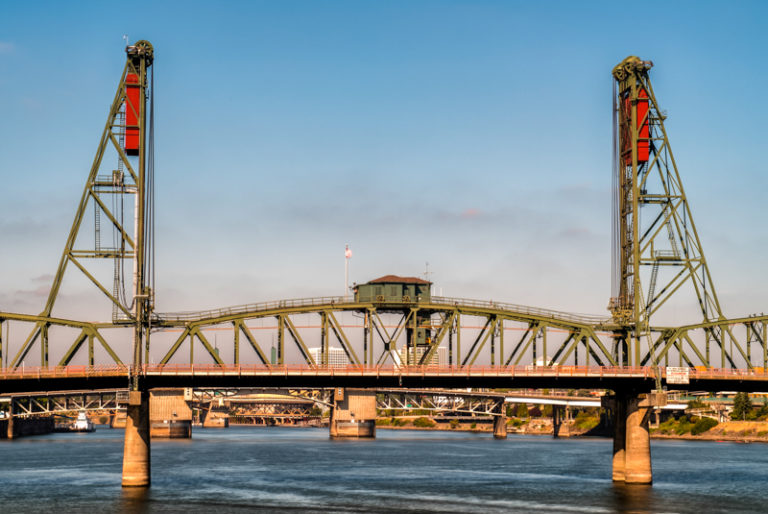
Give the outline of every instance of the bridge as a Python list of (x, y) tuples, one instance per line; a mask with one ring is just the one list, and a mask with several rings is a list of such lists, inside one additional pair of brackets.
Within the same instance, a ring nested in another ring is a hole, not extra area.
[[(153, 71), (155, 49), (145, 40), (126, 47), (127, 58), (46, 303), (40, 315), (0, 311), (0, 394), (46, 391), (129, 388), (122, 485), (145, 487), (150, 485), (149, 390), (168, 387), (225, 388), (251, 387), (334, 388), (331, 436), (366, 436), (375, 407), (373, 391), (378, 388), (606, 388), (615, 392), (601, 403), (614, 417), (613, 480), (629, 483), (652, 483), (648, 423), (649, 411), (667, 404), (664, 389), (766, 391), (768, 360), (768, 315), (725, 318), (715, 289), (664, 124), (665, 118), (648, 77), (653, 63), (630, 56), (614, 68), (614, 186), (612, 288), (608, 316), (582, 315), (499, 302), (432, 296), (430, 281), (390, 275), (355, 286), (353, 296), (282, 300), (197, 312), (165, 313), (155, 312)], [(111, 319), (99, 322), (68, 319), (53, 315), (65, 274), (71, 269), (85, 277), (111, 306)], [(683, 289), (695, 295), (701, 318), (680, 327), (654, 323)], [(130, 342), (130, 357), (124, 362), (119, 348)], [(72, 364), (87, 349), (86, 366)], [(149, 356), (160, 347), (163, 355), (157, 364)], [(11, 358), (7, 351), (11, 343), (19, 349)], [(86, 228), (84, 219), (93, 219), (92, 231)], [(494, 435), (505, 436), (500, 422)], [(270, 349), (264, 341), (276, 340)]]

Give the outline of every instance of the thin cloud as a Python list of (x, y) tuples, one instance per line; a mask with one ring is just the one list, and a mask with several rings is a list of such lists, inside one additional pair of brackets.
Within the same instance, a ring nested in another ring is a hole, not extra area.
[(9, 42), (0, 41), (0, 55), (6, 55), (11, 54), (13, 53), (15, 49), (15, 45), (13, 43)]
[(465, 210), (461, 213), (461, 217), (465, 219), (470, 219), (479, 217), (482, 214), (480, 210), (475, 208), (469, 208)]

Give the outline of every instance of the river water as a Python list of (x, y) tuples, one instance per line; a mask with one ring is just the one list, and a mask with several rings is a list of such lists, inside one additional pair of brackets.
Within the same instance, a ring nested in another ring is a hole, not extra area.
[(91, 434), (54, 434), (0, 442), (0, 512), (216, 512), (274, 511), (285, 512), (606, 512), (703, 513), (768, 512), (768, 445), (678, 441), (652, 441), (652, 452), (655, 482), (653, 486), (617, 486), (610, 481), (611, 441), (607, 439), (559, 439), (543, 436), (510, 435), (507, 440), (493, 440), (489, 434), (447, 432), (378, 430), (376, 440), (329, 441), (327, 429), (262, 427), (194, 428), (192, 440), (152, 441), (152, 488), (145, 492), (120, 488), (123, 431), (103, 427)]

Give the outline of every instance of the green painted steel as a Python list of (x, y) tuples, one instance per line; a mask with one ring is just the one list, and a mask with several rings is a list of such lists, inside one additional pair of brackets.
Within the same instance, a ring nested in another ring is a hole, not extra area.
[[(151, 44), (143, 40), (127, 48), (126, 62), (44, 310), (38, 316), (0, 312), (0, 357), (8, 358), (7, 324), (24, 324), (30, 331), (9, 366), (17, 369), (37, 344), (42, 365), (48, 367), (50, 329), (69, 328), (71, 336), (56, 335), (55, 347), (62, 355), (58, 365), (68, 365), (81, 350), (87, 348), (89, 365), (95, 364), (94, 348), (98, 345), (118, 364), (113, 334), (133, 329), (132, 364), (148, 363), (151, 331), (179, 330), (179, 335), (165, 352), (162, 363), (180, 360), (182, 346), (189, 344), (189, 363), (195, 363), (195, 346), (201, 345), (205, 355), (222, 367), (230, 360), (211, 345), (211, 329), (231, 328), (232, 362), (240, 364), (243, 337), (262, 365), (284, 365), (290, 348), (309, 367), (328, 367), (331, 346), (341, 347), (351, 365), (430, 365), (442, 349), (447, 349), (447, 365), (468, 369), (484, 360), (498, 368), (555, 364), (644, 366), (681, 365), (692, 367), (768, 368), (768, 315), (725, 320), (715, 291), (664, 126), (665, 115), (660, 108), (648, 76), (652, 63), (630, 56), (612, 70), (616, 85), (615, 239), (614, 286), (610, 305), (611, 317), (579, 315), (511, 304), (431, 296), (429, 282), (418, 279), (389, 276), (356, 286), (354, 300), (341, 297), (284, 300), (192, 313), (155, 314), (151, 275), (152, 253), (152, 155), (151, 122), (146, 104), (151, 89), (150, 74), (154, 53)], [(69, 262), (114, 305), (112, 322), (92, 323), (57, 318), (51, 315)], [(702, 322), (678, 327), (656, 326), (651, 319), (685, 286), (692, 286), (701, 307)], [(123, 149), (127, 73), (138, 75), (141, 92), (139, 160), (129, 160)], [(270, 351), (248, 325), (248, 320), (275, 319), (277, 345)], [(107, 197), (133, 200), (136, 207), (135, 226), (128, 228)], [(115, 279), (112, 285), (97, 277), (88, 264), (93, 258), (114, 260)], [(94, 247), (78, 245), (88, 206), (94, 211)], [(122, 263), (135, 263), (136, 271), (131, 299), (122, 294)], [(117, 247), (101, 246), (102, 217), (116, 236)], [(359, 317), (360, 338), (341, 322), (343, 312)], [(320, 319), (311, 335), (295, 318), (310, 314)], [(108, 149), (117, 154), (117, 167), (101, 174)], [(315, 359), (309, 347), (309, 341), (319, 341), (319, 358)], [(639, 217), (642, 206), (646, 223)], [(398, 321), (388, 325), (384, 318)]]
[[(653, 63), (631, 55), (614, 68), (613, 75), (616, 85), (614, 99), (615, 142), (614, 159), (614, 235), (613, 290), (609, 307), (615, 323), (621, 327), (616, 332), (616, 350), (623, 364), (658, 363), (669, 358), (668, 351), (673, 347), (688, 361), (686, 350), (698, 354), (698, 348), (687, 339), (674, 338), (669, 344), (660, 344), (660, 340), (668, 341), (669, 337), (652, 328), (652, 318), (685, 286), (693, 289), (702, 313), (702, 328), (706, 327), (702, 360), (706, 366), (713, 366), (709, 347), (713, 343), (720, 349), (721, 367), (729, 366), (736, 367), (734, 351), (751, 366), (742, 344), (725, 323), (707, 324), (712, 321), (721, 321), (725, 319), (716, 293), (664, 124), (666, 115), (659, 106), (649, 76)], [(726, 343), (726, 338), (733, 343), (733, 351)]]

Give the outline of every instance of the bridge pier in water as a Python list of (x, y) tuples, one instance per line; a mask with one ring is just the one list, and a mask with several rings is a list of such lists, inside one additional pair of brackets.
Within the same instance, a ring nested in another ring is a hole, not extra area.
[(122, 487), (149, 487), (151, 482), (150, 449), (150, 403), (148, 389), (139, 391), (130, 391), (126, 415), (122, 480)]
[(496, 403), (495, 410), (496, 415), (494, 416), (493, 435), (495, 439), (507, 439), (507, 426), (506, 407), (505, 402), (502, 400)]
[(554, 405), (552, 410), (553, 426), (553, 438), (566, 437), (570, 437), (570, 427), (571, 413), (569, 405), (562, 406), (560, 405)]
[(15, 430), (14, 419), (14, 402), (12, 398), (9, 403), (8, 415), (7, 420), (7, 439), (14, 439), (16, 434)]
[(642, 394), (617, 391), (616, 395), (606, 398), (604, 405), (612, 410), (614, 434), (612, 475), (613, 481), (629, 484), (652, 484), (652, 472), (649, 424), (651, 411), (655, 408), (666, 404), (666, 393), (657, 392)]
[(376, 402), (376, 392), (370, 390), (335, 388), (333, 398), (333, 406), (330, 413), (329, 424), (330, 438), (375, 438)]

